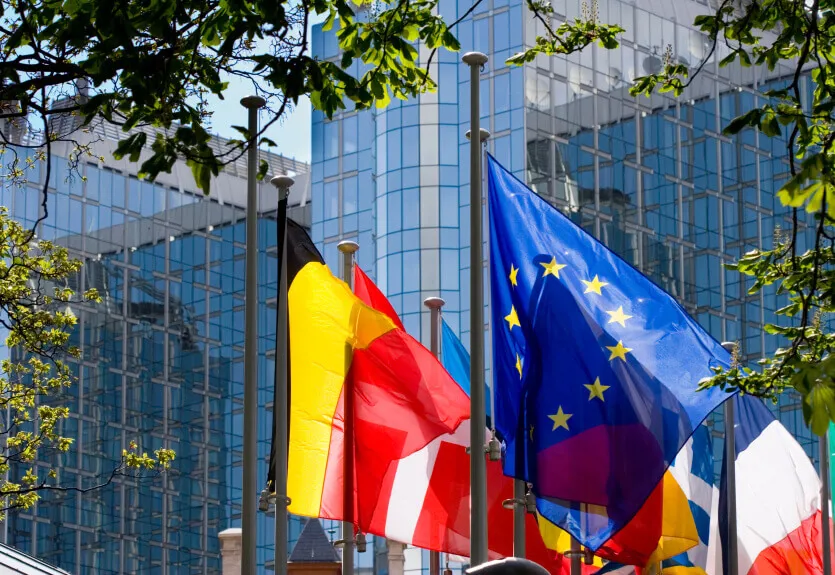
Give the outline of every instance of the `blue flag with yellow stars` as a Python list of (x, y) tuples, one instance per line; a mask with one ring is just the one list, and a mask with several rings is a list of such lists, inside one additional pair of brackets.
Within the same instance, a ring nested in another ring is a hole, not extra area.
[(730, 354), (692, 319), (672, 297), (558, 211), (489, 157), (488, 181), (495, 413), (496, 428), (506, 443), (505, 474), (532, 482), (537, 497), (551, 500), (552, 521), (564, 527), (583, 544), (595, 550), (636, 514), (686, 441), (706, 416), (729, 396), (719, 389), (696, 392), (700, 380), (712, 376), (712, 366), (729, 367)]

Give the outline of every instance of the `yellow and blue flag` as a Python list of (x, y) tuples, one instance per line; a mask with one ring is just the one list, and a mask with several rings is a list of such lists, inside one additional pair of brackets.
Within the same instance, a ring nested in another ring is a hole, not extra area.
[[(712, 367), (729, 367), (730, 355), (689, 316), (672, 297), (542, 199), (489, 156), (488, 164), (495, 424), (506, 444), (505, 474), (532, 482), (538, 498), (550, 500), (557, 511), (549, 518), (594, 551), (627, 524), (646, 501), (683, 445), (706, 416), (729, 396), (719, 389), (696, 392), (700, 380), (713, 375)], [(598, 510), (594, 515), (582, 513), (580, 503)]]

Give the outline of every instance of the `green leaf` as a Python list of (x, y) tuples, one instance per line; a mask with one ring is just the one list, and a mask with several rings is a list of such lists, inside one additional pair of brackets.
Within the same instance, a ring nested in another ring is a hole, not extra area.
[(719, 64), (720, 67), (725, 67), (730, 64), (734, 62), (736, 60), (737, 52), (735, 51), (733, 52), (732, 52), (720, 61)]
[(807, 420), (814, 434), (821, 436), (828, 432), (830, 422), (834, 420), (833, 415), (835, 412), (835, 390), (830, 383), (828, 384), (822, 381), (818, 381), (811, 386), (808, 394), (805, 399), (805, 403), (808, 407)]
[(375, 98), (375, 104), (378, 109), (382, 109), (386, 107), (390, 104), (391, 98), (388, 86), (382, 86), (382, 95)]
[(326, 19), (322, 25), (322, 31), (327, 32), (331, 31), (336, 20), (337, 15), (336, 11), (332, 9)]
[(448, 30), (443, 34), (441, 43), (443, 47), (452, 52), (457, 52), (462, 48), (457, 38)]
[(752, 127), (758, 124), (763, 113), (761, 109), (757, 108), (749, 111), (733, 119), (723, 130), (723, 135), (734, 135), (736, 134), (746, 127)]
[(413, 42), (417, 40), (419, 36), (419, 27), (414, 24), (410, 24), (404, 28), (402, 33), (405, 40), (409, 42)]
[(249, 132), (248, 128), (242, 126), (236, 125), (232, 125), (231, 128), (242, 135), (244, 140), (249, 140), (250, 138)]
[(740, 63), (743, 67), (751, 67), (751, 60), (749, 54), (744, 50), (739, 50), (738, 52)]
[(767, 121), (761, 123), (760, 128), (763, 133), (767, 136), (772, 137), (777, 137), (781, 135), (781, 131), (779, 122), (775, 116), (771, 115)]
[(129, 155), (130, 161), (134, 162), (138, 161), (142, 150), (146, 142), (147, 136), (146, 132), (139, 132), (131, 135), (127, 138), (119, 141), (116, 148), (113, 153), (115, 159), (122, 159), (125, 155)]
[(195, 181), (199, 189), (208, 195), (210, 190), (211, 180), (211, 171), (208, 165), (204, 163), (190, 159), (187, 164), (190, 168)]

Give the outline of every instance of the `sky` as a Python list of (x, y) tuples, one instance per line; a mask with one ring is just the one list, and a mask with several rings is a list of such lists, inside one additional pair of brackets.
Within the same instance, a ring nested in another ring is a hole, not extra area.
[[(311, 106), (309, 98), (301, 98), (295, 109), (285, 114), (283, 118), (271, 126), (264, 135), (277, 144), (270, 151), (298, 160), (309, 163), (311, 159)], [(241, 134), (232, 129), (232, 125), (245, 126), (247, 122), (246, 110), (240, 105), (240, 99), (252, 93), (252, 87), (250, 83), (238, 77), (224, 79), (230, 81), (224, 100), (210, 97), (209, 102), (213, 114), (211, 122), (211, 132), (227, 138), (240, 138)], [(312, 26), (324, 21), (326, 15), (312, 15), (309, 23), (308, 38), (312, 37)], [(263, 113), (259, 121), (265, 122), (271, 119)]]
[[(295, 159), (309, 163), (311, 156), (311, 107), (309, 98), (301, 98), (297, 107), (269, 128), (264, 135), (276, 143), (276, 147), (270, 148), (270, 151)], [(251, 85), (238, 78), (231, 79), (224, 100), (212, 99), (209, 104), (213, 113), (210, 131), (226, 138), (241, 138), (240, 134), (230, 127), (234, 125), (247, 126), (247, 110), (240, 105), (240, 99), (251, 93)], [(260, 119), (262, 123), (270, 120), (266, 114), (262, 114)]]

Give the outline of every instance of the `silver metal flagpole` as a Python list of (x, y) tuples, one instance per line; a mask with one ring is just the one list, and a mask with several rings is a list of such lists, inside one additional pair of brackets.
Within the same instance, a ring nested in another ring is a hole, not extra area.
[[(288, 555), (288, 509), (289, 501), (287, 497), (288, 451), (288, 367), (287, 347), (288, 327), (287, 229), (285, 208), (283, 215), (285, 219), (283, 223), (284, 237), (280, 239), (283, 250), (279, 255), (281, 263), (278, 293), (276, 335), (276, 383), (274, 412), (275, 440), (275, 536), (275, 574), (286, 575)], [(278, 201), (288, 201), (290, 189), (294, 183), (293, 178), (282, 175), (271, 178), (271, 182), (278, 190)]]
[(247, 173), (245, 305), (244, 405), (243, 410), (244, 427), (243, 448), (242, 554), (241, 575), (255, 575), (257, 568), (257, 475), (258, 461), (257, 448), (258, 382), (257, 365), (258, 351), (257, 344), (258, 291), (257, 258), (258, 253), (257, 216), (257, 188), (258, 150), (257, 146), (258, 112), (266, 103), (262, 97), (248, 96), (241, 100), (241, 105), (248, 109), (248, 121), (249, 141)]
[[(470, 447), (471, 471), (471, 527), (470, 562), (473, 567), (487, 562), (486, 464), (484, 451), (486, 414), (484, 390), (484, 361), (483, 278), (482, 237), (482, 209), (481, 138), (471, 137), (470, 172), (470, 350), (471, 420)], [(477, 52), (468, 52), (461, 60), (470, 67), (471, 101), (471, 134), (480, 134), (480, 112), (479, 108), (480, 68), (489, 60), (485, 54)]]
[(828, 431), (819, 439), (820, 445), (820, 466), (821, 492), (822, 530), (823, 575), (831, 575), (832, 571), (831, 550), (830, 499), (831, 501), (830, 484), (830, 453), (829, 432)]
[[(353, 396), (350, 379), (345, 377), (344, 399), (345, 429), (344, 438), (343, 471), (344, 484), (343, 499), (342, 545), (343, 550), (342, 561), (342, 575), (354, 575), (354, 519), (353, 515), (354, 489)], [(337, 247), (342, 254), (342, 273), (343, 279), (349, 287), (353, 287), (353, 275), (354, 253), (360, 248), (356, 242), (346, 240), (340, 242)], [(347, 356), (345, 361), (349, 361), (350, 356)], [(346, 349), (346, 355), (351, 351)]]
[(581, 546), (578, 540), (572, 536), (571, 540), (570, 555), (570, 575), (581, 575), (582, 571), (582, 564), (583, 554)]
[[(446, 302), (440, 297), (429, 297), (424, 300), (424, 305), (430, 309), (430, 350), (436, 359), (440, 359), (440, 353), (441, 309)], [(430, 551), (429, 562), (429, 575), (440, 575), (440, 553), (436, 551)]]
[(525, 523), (527, 510), (526, 501), (527, 486), (525, 480), (514, 479), (514, 498), (515, 502), (514, 506), (513, 527), (513, 548), (514, 556), (520, 558), (525, 558), (526, 554), (526, 536)]
[[(725, 574), (730, 575), (738, 575), (738, 551), (736, 499), (735, 459), (736, 455), (735, 440), (735, 421), (734, 396), (724, 402), (725, 429), (725, 449), (727, 497), (727, 511), (728, 528), (727, 539), (728, 551), (727, 555), (729, 564), (725, 566)], [(735, 342), (722, 342), (722, 347), (732, 354), (736, 353), (738, 347)]]

